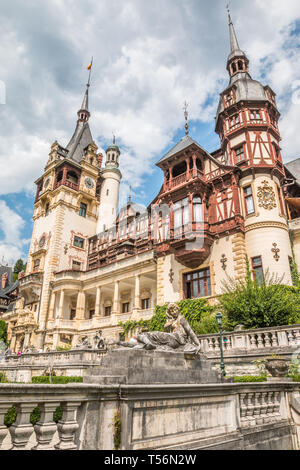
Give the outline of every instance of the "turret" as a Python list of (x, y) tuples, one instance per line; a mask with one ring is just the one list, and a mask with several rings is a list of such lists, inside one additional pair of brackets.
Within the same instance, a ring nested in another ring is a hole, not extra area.
[(105, 167), (102, 171), (101, 175), (103, 179), (101, 187), (99, 212), (98, 219), (97, 232), (100, 233), (107, 230), (112, 227), (116, 220), (118, 209), (120, 180), (122, 179), (122, 175), (119, 169), (119, 158), (121, 153), (119, 147), (116, 145), (115, 136), (113, 142), (106, 150), (106, 158)]

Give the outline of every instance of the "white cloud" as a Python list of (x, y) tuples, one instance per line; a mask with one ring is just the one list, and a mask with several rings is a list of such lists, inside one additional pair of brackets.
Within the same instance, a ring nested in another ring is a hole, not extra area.
[(15, 212), (8, 207), (4, 200), (0, 200), (0, 225), (2, 233), (2, 238), (0, 242), (0, 262), (4, 261), (9, 264), (14, 264), (18, 258), (22, 257), (23, 253), (24, 246), (28, 243), (28, 240), (22, 239), (22, 231), (25, 225), (25, 221)]
[[(185, 99), (190, 102), (190, 119), (211, 123), (211, 133), (214, 134), (214, 119), (219, 93), (227, 83), (226, 60), (229, 49), (228, 28), (224, 0), (170, 0), (146, 2), (138, 0), (84, 0), (56, 0), (24, 2), (17, 0), (2, 5), (0, 24), (0, 78), (7, 84), (7, 105), (0, 105), (1, 134), (0, 139), (0, 194), (25, 190), (34, 191), (33, 182), (43, 171), (52, 142), (56, 139), (65, 146), (74, 130), (77, 109), (80, 105), (87, 76), (86, 68), (91, 55), (95, 55), (90, 93), (91, 127), (95, 139), (103, 146), (111, 139), (112, 131), (116, 132), (122, 151), (121, 160), (125, 193), (130, 182), (134, 188), (142, 187), (143, 178), (151, 173), (155, 161), (167, 146), (173, 146), (172, 138), (176, 130), (184, 127), (182, 106)], [(300, 61), (297, 36), (289, 37), (295, 20), (300, 17), (300, 3), (296, 0), (257, 0), (253, 2), (232, 2), (232, 13), (241, 46), (249, 55), (253, 77), (269, 83), (278, 94), (278, 103), (282, 112), (281, 128), (283, 137), (282, 145), (286, 159), (296, 156), (299, 142), (297, 124), (300, 117), (300, 106), (293, 106), (290, 93), (293, 80), (297, 80)]]

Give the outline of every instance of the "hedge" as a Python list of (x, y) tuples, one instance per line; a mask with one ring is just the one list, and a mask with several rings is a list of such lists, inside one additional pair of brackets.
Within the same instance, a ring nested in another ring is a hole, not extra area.
[[(73, 376), (75, 377), (61, 376), (51, 376), (51, 384), (57, 384), (78, 383), (82, 383), (83, 381), (83, 377), (79, 377)], [(50, 380), (49, 376), (35, 376), (37, 377), (32, 377), (32, 383), (39, 384), (50, 384)]]
[(255, 382), (264, 382), (267, 380), (267, 376), (235, 376), (234, 379), (234, 383), (238, 383)]

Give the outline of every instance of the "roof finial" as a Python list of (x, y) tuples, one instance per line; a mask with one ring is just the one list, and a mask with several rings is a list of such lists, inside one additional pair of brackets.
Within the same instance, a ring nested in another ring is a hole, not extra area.
[(183, 111), (184, 109), (185, 125), (185, 131), (186, 135), (189, 135), (189, 131), (188, 114), (188, 106), (189, 106), (187, 102), (185, 100)]
[(113, 143), (115, 146), (116, 142), (116, 137), (114, 133), (113, 134)]
[(130, 185), (129, 189), (130, 189), (129, 193), (128, 202), (131, 203), (132, 201), (132, 186)]
[(230, 40), (231, 52), (233, 52), (239, 50), (241, 50), (240, 49), (235, 31), (233, 23), (231, 18), (230, 9), (229, 10), (230, 3), (225, 7), (227, 8), (229, 23), (230, 36)]
[(88, 80), (87, 87), (90, 87), (91, 74), (93, 62), (93, 56), (90, 63), (91, 64), (89, 64), (87, 69), (89, 70), (89, 75)]

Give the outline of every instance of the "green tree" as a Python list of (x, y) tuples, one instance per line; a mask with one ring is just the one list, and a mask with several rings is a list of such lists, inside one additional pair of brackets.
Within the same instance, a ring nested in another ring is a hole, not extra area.
[(16, 261), (14, 268), (13, 277), (15, 282), (18, 278), (18, 274), (24, 271), (25, 271), (25, 266), (22, 259), (20, 259)]
[(7, 343), (7, 324), (4, 320), (0, 320), (0, 341), (4, 341), (2, 342)]
[(287, 286), (282, 284), (283, 279), (276, 278), (274, 275), (270, 276), (269, 271), (266, 272), (264, 281), (260, 283), (252, 279), (252, 274), (247, 261), (247, 275), (245, 281), (236, 281), (231, 278), (224, 284), (224, 294), (219, 298), (220, 305), (226, 317), (226, 325), (228, 329), (232, 329), (239, 324), (243, 324), (246, 328), (251, 329), (294, 324), (300, 322), (300, 292), (299, 288)]

